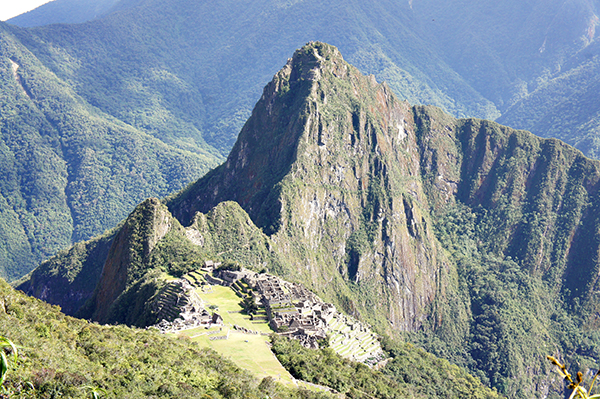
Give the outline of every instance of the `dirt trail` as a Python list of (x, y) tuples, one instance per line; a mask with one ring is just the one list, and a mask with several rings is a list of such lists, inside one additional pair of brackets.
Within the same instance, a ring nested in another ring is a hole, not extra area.
[(21, 66), (11, 59), (10, 61), (12, 67), (13, 75), (15, 79), (21, 88), (22, 92), (29, 98), (30, 98), (29, 94), (28, 94), (23, 85), (20, 77), (17, 72), (20, 67)]

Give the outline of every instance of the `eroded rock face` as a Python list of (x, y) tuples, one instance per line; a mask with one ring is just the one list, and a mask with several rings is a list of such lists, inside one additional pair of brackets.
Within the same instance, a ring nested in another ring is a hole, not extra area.
[[(425, 222), (427, 204), (419, 179), (418, 152), (412, 127), (412, 110), (407, 104), (397, 100), (385, 85), (379, 85), (371, 78), (361, 76), (356, 70), (326, 63), (317, 73), (326, 83), (315, 84), (307, 105), (306, 123), (301, 141), (302, 150), (282, 184), (281, 230), (276, 235), (282, 238), (290, 234), (306, 247), (322, 254), (323, 258), (309, 257), (309, 267), (302, 279), (311, 276), (315, 287), (323, 285), (322, 277), (324, 267), (330, 278), (339, 273), (347, 280), (357, 282), (377, 292), (377, 296), (384, 298), (388, 308), (387, 318), (396, 329), (414, 330), (419, 327), (427, 306), (435, 295), (435, 281), (438, 262), (431, 247), (432, 238)], [(348, 84), (344, 93), (347, 98), (340, 96), (338, 84), (326, 81), (327, 77)], [(366, 304), (357, 303), (357, 312), (368, 311)]]
[[(416, 330), (427, 315), (427, 307), (435, 295), (440, 266), (435, 241), (429, 229), (427, 203), (420, 179), (419, 151), (416, 140), (412, 109), (407, 103), (399, 101), (385, 84), (378, 84), (373, 76), (367, 77), (345, 62), (336, 48), (322, 43), (311, 43), (298, 51), (266, 87), (226, 163), (169, 204), (171, 211), (184, 224), (190, 224), (195, 211), (205, 212), (225, 200), (236, 201), (246, 210), (254, 222), (272, 237), (281, 256), (291, 260), (293, 266), (286, 272), (295, 278), (307, 282), (317, 291), (345, 302), (347, 311), (358, 314), (368, 311), (370, 304), (349, 293), (347, 285), (358, 283), (374, 292), (372, 296), (382, 298), (391, 328), (403, 330)], [(326, 293), (328, 281), (336, 287), (336, 294)]]
[(103, 268), (102, 273), (91, 301), (89, 310), (94, 320), (105, 322), (109, 314), (110, 306), (128, 286), (140, 278), (144, 272), (142, 268), (143, 262), (150, 254), (156, 245), (167, 233), (173, 225), (173, 219), (166, 207), (156, 198), (150, 198), (139, 205), (129, 217), (117, 235), (114, 240)]

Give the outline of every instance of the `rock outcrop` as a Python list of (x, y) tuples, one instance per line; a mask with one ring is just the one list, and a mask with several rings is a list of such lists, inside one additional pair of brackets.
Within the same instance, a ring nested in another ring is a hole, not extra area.
[(147, 271), (142, 267), (155, 246), (167, 233), (173, 227), (173, 219), (165, 206), (161, 204), (159, 200), (152, 198), (140, 204), (128, 218), (113, 241), (102, 270), (102, 274), (92, 297), (86, 307), (92, 319), (102, 322), (108, 322), (111, 306), (120, 295)]

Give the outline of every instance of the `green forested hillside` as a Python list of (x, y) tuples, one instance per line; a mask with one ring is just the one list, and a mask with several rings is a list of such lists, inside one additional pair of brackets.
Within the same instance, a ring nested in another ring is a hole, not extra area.
[(387, 341), (387, 349), (391, 356), (382, 370), (374, 370), (361, 363), (353, 362), (338, 355), (330, 348), (314, 350), (305, 348), (296, 340), (271, 335), (271, 339), (273, 351), (281, 363), (298, 379), (331, 387), (349, 397), (405, 398), (409, 397), (426, 398), (442, 397), (447, 398), (500, 398), (497, 392), (484, 388), (479, 381), (456, 366), (443, 359), (437, 359), (432, 355), (409, 344)]
[(503, 123), (524, 128), (547, 137), (556, 137), (582, 150), (586, 155), (598, 159), (600, 154), (599, 145), (600, 119), (597, 103), (597, 94), (600, 87), (599, 72), (600, 68), (599, 45), (595, 41), (582, 51), (557, 74), (539, 85), (536, 89), (509, 108), (499, 120)]
[(67, 84), (48, 69), (9, 31), (5, 24), (0, 29), (0, 54), (2, 61), (3, 96), (0, 101), (0, 202), (2, 202), (0, 224), (0, 275), (12, 279), (22, 276), (42, 260), (77, 241), (89, 238), (115, 225), (142, 199), (150, 195), (165, 195), (182, 187), (192, 179), (200, 176), (220, 158), (217, 152), (199, 148), (192, 152), (167, 144), (143, 131), (110, 117), (88, 103)]
[[(144, 304), (157, 288), (158, 274), (183, 272), (197, 267), (196, 260), (216, 259), (237, 261), (257, 271), (265, 269), (303, 284), (344, 311), (374, 325), (379, 331), (410, 340), (468, 370), (509, 397), (562, 397), (561, 380), (553, 374), (545, 356), (551, 354), (584, 368), (593, 368), (598, 352), (597, 292), (599, 240), (597, 211), (600, 164), (556, 139), (544, 139), (485, 120), (455, 118), (434, 107), (412, 106), (397, 99), (386, 85), (364, 76), (344, 61), (336, 47), (313, 42), (299, 50), (267, 86), (226, 162), (162, 204), (155, 200), (142, 202), (118, 231), (76, 247), (43, 264), (18, 286), (25, 291), (68, 307), (88, 276), (94, 274), (98, 285), (85, 287), (88, 303), (76, 311), (104, 322), (144, 323)], [(91, 252), (107, 257), (100, 263)], [(400, 383), (410, 377), (399, 373)]]
[[(98, 6), (105, 15), (81, 24), (58, 24), (25, 29), (2, 23), (0, 28), (2, 63), (2, 104), (3, 157), (12, 187), (4, 187), (0, 233), (4, 238), (0, 254), (4, 266), (0, 273), (11, 280), (24, 274), (41, 260), (76, 241), (89, 238), (115, 225), (144, 197), (167, 195), (206, 172), (228, 153), (260, 92), (261, 88), (294, 49), (313, 39), (335, 43), (357, 68), (387, 82), (399, 97), (414, 103), (438, 105), (455, 116), (474, 116), (494, 119), (507, 112), (504, 122), (514, 127), (531, 128), (537, 134), (558, 136), (593, 156), (596, 152), (595, 96), (588, 66), (597, 54), (595, 0), (478, 2), (428, 0), (419, 2), (371, 1), (334, 2), (265, 0), (261, 3), (121, 0), (108, 12), (108, 2), (78, 3), (79, 20), (87, 20)], [(53, 13), (52, 8), (69, 2), (60, 0), (41, 7), (37, 13)], [(29, 151), (17, 146), (14, 136), (23, 134), (30, 146)], [(554, 94), (568, 86), (566, 93)], [(49, 159), (42, 167), (40, 159)]]

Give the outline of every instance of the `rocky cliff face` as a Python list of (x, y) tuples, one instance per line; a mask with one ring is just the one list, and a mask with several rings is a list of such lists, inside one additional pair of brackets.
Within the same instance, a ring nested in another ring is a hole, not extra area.
[(556, 139), (540, 139), (524, 131), (517, 131), (489, 121), (469, 119), (456, 120), (431, 109), (416, 108), (416, 123), (421, 153), (421, 167), (427, 194), (434, 211), (462, 203), (473, 209), (485, 209), (485, 215), (481, 214), (481, 223), (486, 226), (485, 246), (488, 250), (518, 259), (521, 266), (531, 274), (542, 278), (558, 290), (567, 290), (569, 296), (587, 300), (597, 283), (598, 254), (600, 250), (597, 211), (599, 204), (600, 164), (587, 158), (578, 151)]
[(226, 163), (168, 204), (173, 214), (186, 224), (197, 211), (206, 212), (223, 200), (236, 201), (246, 210), (254, 222), (270, 235), (273, 241), (281, 244), (280, 255), (290, 260), (291, 268), (285, 272), (328, 295), (326, 285), (334, 280), (340, 299), (350, 312), (365, 313), (373, 305), (347, 291), (349, 286), (359, 286), (372, 292), (371, 298), (385, 298), (385, 316), (393, 329), (411, 331), (418, 329), (429, 311), (428, 306), (436, 295), (442, 264), (432, 232), (427, 199), (421, 185), (419, 155), (411, 106), (397, 99), (385, 84), (378, 84), (373, 77), (366, 77), (345, 62), (336, 48), (316, 42), (298, 50), (267, 87), (240, 135)]
[(78, 311), (91, 297), (95, 290), (99, 280), (113, 240), (118, 231), (114, 230), (104, 235), (85, 242), (77, 243), (67, 251), (63, 251), (46, 261), (26, 276), (15, 283), (15, 287), (23, 291), (27, 294), (43, 300), (51, 304), (59, 305), (64, 313), (74, 316)]
[(93, 319), (102, 322), (108, 322), (112, 304), (125, 290), (131, 286), (147, 272), (143, 266), (148, 263), (148, 258), (156, 245), (173, 227), (174, 221), (167, 209), (155, 197), (142, 202), (128, 218), (112, 242), (111, 246), (102, 269), (102, 273), (92, 297), (86, 306), (85, 312)]

